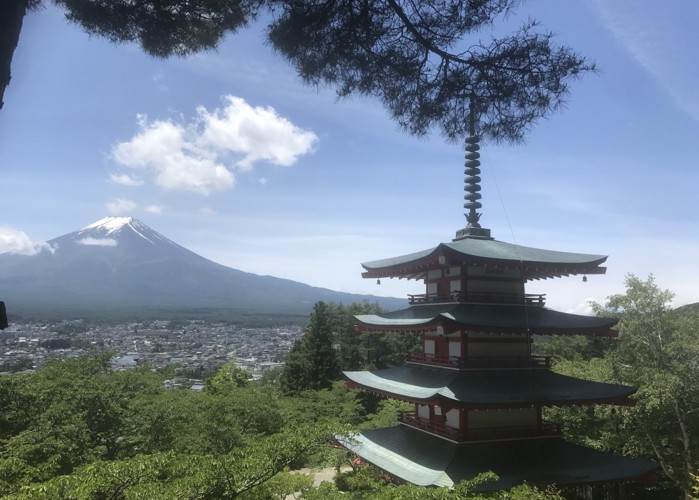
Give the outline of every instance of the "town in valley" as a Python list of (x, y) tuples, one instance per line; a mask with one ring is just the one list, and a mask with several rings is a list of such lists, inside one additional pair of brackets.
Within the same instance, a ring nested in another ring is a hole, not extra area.
[(249, 373), (251, 379), (259, 378), (267, 371), (281, 367), (288, 352), (302, 333), (301, 327), (293, 324), (283, 326), (243, 327), (227, 321), (221, 322), (202, 320), (147, 320), (108, 324), (79, 319), (53, 322), (47, 321), (11, 322), (6, 330), (0, 332), (0, 374), (6, 374), (38, 369), (50, 360), (76, 358), (93, 352), (106, 351), (113, 353), (112, 366), (114, 370), (126, 370), (145, 365), (157, 370), (173, 369), (174, 377), (169, 384), (201, 390), (203, 378), (213, 374), (222, 366), (231, 361)]

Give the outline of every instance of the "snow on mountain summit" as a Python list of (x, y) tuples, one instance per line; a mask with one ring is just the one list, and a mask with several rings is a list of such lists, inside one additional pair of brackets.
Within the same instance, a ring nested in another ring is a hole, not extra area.
[(78, 237), (85, 237), (80, 242), (84, 244), (95, 245), (100, 244), (98, 239), (102, 239), (105, 241), (112, 241), (116, 242), (115, 238), (125, 231), (130, 231), (153, 245), (157, 242), (153, 240), (169, 241), (158, 233), (154, 231), (134, 217), (118, 216), (108, 216), (84, 227), (74, 233)]
[(132, 224), (136, 220), (132, 217), (120, 217), (110, 216), (99, 220), (80, 229), (78, 232), (94, 229), (105, 229), (107, 235), (120, 230), (123, 226)]

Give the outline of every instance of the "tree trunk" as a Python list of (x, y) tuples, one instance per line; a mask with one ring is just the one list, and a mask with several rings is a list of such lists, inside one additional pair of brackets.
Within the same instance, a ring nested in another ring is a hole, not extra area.
[(0, 3), (0, 110), (3, 106), (4, 102), (4, 92), (10, 82), (11, 76), (11, 63), (14, 52), (17, 46), (24, 17), (26, 13), (29, 0), (2, 0)]
[(692, 499), (692, 478), (691, 474), (694, 469), (694, 465), (692, 460), (691, 447), (691, 440), (676, 399), (673, 399), (673, 406), (680, 429), (681, 433), (683, 448), (683, 452), (686, 474), (683, 486), (685, 497), (685, 499)]

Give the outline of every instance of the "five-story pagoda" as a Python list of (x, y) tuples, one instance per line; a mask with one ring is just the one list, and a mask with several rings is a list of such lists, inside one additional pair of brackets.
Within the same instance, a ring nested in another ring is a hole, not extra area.
[(349, 386), (413, 404), (413, 410), (400, 414), (398, 426), (367, 431), (342, 442), (349, 450), (398, 479), (420, 485), (450, 486), (486, 471), (494, 471), (500, 479), (483, 484), (483, 489), (506, 489), (521, 483), (565, 487), (636, 480), (648, 477), (656, 467), (652, 461), (620, 457), (563, 441), (560, 427), (542, 419), (542, 409), (547, 406), (607, 404), (631, 406), (634, 387), (594, 382), (557, 374), (551, 370), (550, 359), (532, 353), (532, 335), (577, 335), (613, 337), (616, 320), (563, 313), (545, 308), (545, 296), (525, 293), (527, 281), (576, 275), (604, 274), (606, 256), (561, 252), (524, 247), (495, 240), (479, 223), (480, 192), (479, 147), (472, 121), (471, 136), (467, 139), (465, 201), (467, 228), (458, 231), (454, 240), (421, 252), (362, 264), (366, 279), (397, 278), (424, 280), (426, 293), (409, 296), (410, 308), (385, 314), (356, 316), (357, 330), (400, 332), (420, 335), (422, 349), (409, 354), (403, 366), (381, 370), (344, 372)]

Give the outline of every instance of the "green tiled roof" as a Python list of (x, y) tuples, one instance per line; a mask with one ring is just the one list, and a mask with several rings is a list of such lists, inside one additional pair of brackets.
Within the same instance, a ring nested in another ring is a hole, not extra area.
[(524, 331), (528, 329), (531, 334), (605, 334), (619, 320), (615, 318), (602, 318), (564, 313), (537, 306), (486, 304), (445, 304), (430, 306), (416, 306), (406, 309), (378, 315), (359, 315), (355, 316), (359, 324), (377, 329), (395, 330), (406, 329), (417, 329), (440, 324), (445, 326), (464, 327), (473, 330), (503, 332)]
[(607, 257), (603, 255), (586, 254), (554, 251), (523, 246), (489, 239), (471, 238), (466, 238), (448, 243), (440, 243), (437, 247), (397, 257), (361, 263), (363, 267), (368, 271), (407, 265), (436, 255), (458, 255), (475, 259), (486, 259), (513, 262), (524, 262), (530, 265), (542, 265), (559, 264), (576, 266), (587, 265), (597, 266), (605, 261)]
[(491, 471), (498, 475), (498, 480), (482, 484), (477, 488), (482, 491), (491, 491), (507, 489), (525, 482), (532, 485), (541, 486), (552, 484), (566, 486), (603, 482), (613, 482), (631, 480), (652, 472), (657, 468), (656, 464), (648, 460), (616, 456), (568, 443), (559, 438), (544, 438), (465, 444), (458, 445), (400, 424), (396, 427), (364, 431), (361, 435), (341, 439), (342, 444), (357, 455), (400, 479), (422, 486), (452, 486), (464, 480), (472, 479), (480, 473)]
[(582, 380), (555, 373), (544, 369), (524, 369), (469, 371), (459, 371), (408, 364), (399, 367), (370, 371), (344, 371), (345, 378), (362, 387), (394, 397), (414, 401), (455, 401), (474, 407), (508, 407), (536, 405), (555, 405), (594, 402), (617, 401), (625, 398), (634, 393), (636, 389), (629, 386)]

